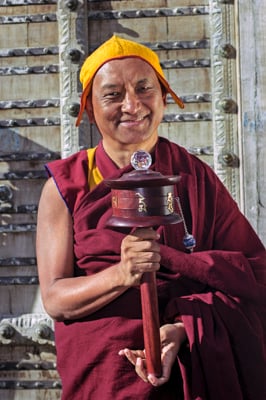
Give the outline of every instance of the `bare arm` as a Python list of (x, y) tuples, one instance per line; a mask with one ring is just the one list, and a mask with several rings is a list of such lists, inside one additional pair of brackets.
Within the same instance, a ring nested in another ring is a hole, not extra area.
[(126, 237), (123, 241), (121, 247), (121, 262), (91, 276), (74, 277), (73, 232), (72, 218), (54, 183), (52, 177), (45, 185), (40, 199), (38, 215), (36, 249), (37, 253), (38, 269), (42, 299), (47, 313), (56, 320), (71, 319), (76, 319), (92, 313), (109, 303), (120, 295), (131, 286), (138, 285), (144, 271), (154, 271), (159, 269), (160, 263), (159, 245), (156, 241), (158, 237), (156, 232), (150, 229), (141, 229)]

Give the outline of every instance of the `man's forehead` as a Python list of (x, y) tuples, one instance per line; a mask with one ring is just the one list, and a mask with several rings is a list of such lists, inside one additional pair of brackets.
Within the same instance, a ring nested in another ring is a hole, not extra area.
[(129, 80), (137, 82), (146, 81), (153, 79), (159, 82), (156, 74), (153, 68), (149, 64), (142, 60), (138, 59), (132, 57), (132, 58), (121, 59), (117, 60), (111, 60), (107, 62), (99, 69), (95, 75), (94, 80), (99, 82), (103, 80), (112, 84), (112, 81), (116, 81)]

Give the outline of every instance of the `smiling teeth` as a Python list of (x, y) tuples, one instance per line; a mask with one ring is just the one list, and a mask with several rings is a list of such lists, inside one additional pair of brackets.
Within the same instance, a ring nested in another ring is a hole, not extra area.
[(125, 120), (121, 122), (139, 122), (143, 120), (144, 120), (145, 116), (142, 116), (142, 117), (135, 119), (129, 120)]

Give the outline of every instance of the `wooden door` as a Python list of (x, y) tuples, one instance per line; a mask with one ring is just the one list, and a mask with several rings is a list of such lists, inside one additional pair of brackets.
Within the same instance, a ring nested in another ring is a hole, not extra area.
[(18, 399), (22, 400), (60, 398), (60, 383), (55, 368), (55, 354), (53, 328), (52, 322), (44, 312), (40, 299), (36, 266), (35, 245), (36, 217), (38, 201), (45, 176), (43, 164), (49, 160), (60, 157), (61, 146), (60, 131), (60, 93), (59, 86), (57, 1), (0, 1), (0, 216), (1, 220), (0, 235), (0, 309), (1, 313), (0, 332), (0, 399)]
[[(259, 11), (266, 7), (260, 0), (256, 10), (251, 8), (251, 1), (244, 4), (230, 0), (185, 0), (181, 2), (169, 0), (124, 1), (0, 0), (0, 214), (1, 218), (0, 279), (0, 399), (60, 399), (60, 380), (57, 374), (52, 322), (45, 313), (41, 304), (36, 267), (35, 244), (36, 216), (40, 192), (45, 180), (43, 165), (49, 160), (70, 155), (80, 149), (96, 145), (100, 135), (85, 117), (79, 128), (75, 127), (81, 89), (78, 78), (80, 66), (89, 53), (114, 34), (146, 44), (158, 53), (166, 76), (174, 90), (184, 99), (185, 109), (181, 111), (169, 98), (166, 113), (160, 129), (160, 134), (180, 144), (212, 166), (259, 232), (265, 239), (265, 222), (263, 188), (265, 184), (265, 173), (262, 167), (266, 135), (256, 135), (258, 129), (262, 133), (265, 119), (265, 105), (262, 98), (256, 98), (256, 111), (254, 105), (257, 83), (252, 68), (248, 66), (248, 58), (245, 48), (247, 42), (253, 45), (253, 59), (256, 65), (256, 75), (264, 85), (263, 68), (257, 65), (256, 40), (263, 41), (258, 32), (263, 20)], [(249, 33), (244, 22), (248, 15), (253, 30)], [(254, 162), (259, 149), (260, 161)], [(246, 183), (253, 189), (250, 195)], [(256, 17), (258, 28), (252, 23)], [(260, 190), (255, 190), (260, 181)]]

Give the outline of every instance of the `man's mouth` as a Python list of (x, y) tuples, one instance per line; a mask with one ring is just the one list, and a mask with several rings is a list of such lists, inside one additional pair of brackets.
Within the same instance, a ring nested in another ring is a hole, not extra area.
[(141, 117), (133, 118), (121, 119), (120, 122), (123, 123), (133, 123), (131, 124), (137, 123), (142, 121), (147, 117), (145, 116), (139, 116)]

